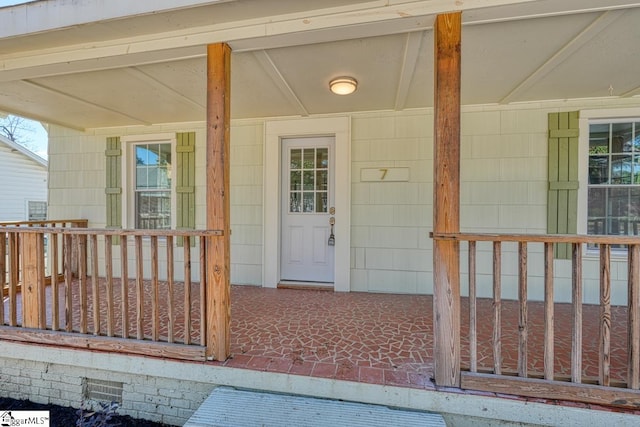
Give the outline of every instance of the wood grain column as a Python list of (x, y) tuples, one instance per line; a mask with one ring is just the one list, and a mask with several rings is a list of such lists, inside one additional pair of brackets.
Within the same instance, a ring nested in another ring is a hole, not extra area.
[(44, 250), (43, 235), (38, 233), (22, 233), (21, 237), (22, 282), (23, 327), (45, 329), (46, 325), (46, 316), (45, 318), (46, 309), (44, 275)]
[(206, 355), (208, 359), (225, 360), (230, 354), (230, 232), (229, 169), (230, 149), (229, 145), (230, 125), (230, 63), (231, 49), (226, 43), (210, 44), (207, 49), (207, 105), (206, 176), (206, 225), (208, 230), (223, 230), (223, 236), (208, 237), (206, 258), (207, 262), (206, 278), (207, 282), (206, 309), (207, 324)]
[[(460, 86), (461, 64), (461, 13), (451, 13), (437, 16), (434, 31), (434, 67), (435, 73), (434, 96), (434, 233), (459, 233), (460, 178)], [(455, 241), (436, 240), (434, 242), (434, 358), (435, 380), (437, 385), (459, 387), (460, 383), (460, 306), (459, 243)]]

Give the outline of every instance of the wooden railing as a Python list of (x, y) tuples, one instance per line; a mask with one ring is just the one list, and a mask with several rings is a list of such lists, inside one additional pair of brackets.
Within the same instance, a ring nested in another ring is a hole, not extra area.
[[(21, 285), (20, 244), (16, 234), (7, 235), (5, 232), (0, 238), (4, 243), (0, 249), (0, 254), (4, 253), (4, 256), (0, 256), (0, 272), (4, 272), (4, 275), (0, 275), (0, 281), (4, 298), (9, 295), (9, 283), (13, 282), (15, 285), (15, 290), (19, 291)], [(64, 228), (86, 228), (88, 224), (87, 219), (72, 219), (68, 220), (21, 221), (0, 222), (0, 230), (9, 227), (29, 227)], [(44, 250), (45, 262), (45, 280), (50, 284), (51, 277), (49, 257), (48, 245), (45, 244)], [(73, 271), (77, 274), (77, 254), (73, 254)], [(10, 237), (14, 237), (13, 241)]]
[(0, 232), (0, 277), (5, 277), (6, 300), (0, 307), (0, 339), (193, 360), (204, 360), (207, 346), (206, 285), (206, 254), (208, 242), (221, 236), (220, 231), (134, 230), (87, 229), (84, 221), (51, 222), (43, 223), (4, 225)]
[[(456, 233), (448, 234), (433, 234), (433, 239), (467, 242), (468, 261), (466, 274), (468, 278), (468, 311), (462, 314), (462, 360), (461, 388), (549, 399), (570, 400), (599, 404), (639, 408), (640, 401), (640, 237), (553, 235), (512, 235)], [(617, 270), (626, 268), (627, 306), (612, 306), (611, 246), (627, 248), (616, 261)], [(571, 311), (570, 318), (557, 319), (555, 315), (559, 305), (554, 297), (558, 282), (570, 280), (571, 292), (570, 311), (565, 305), (563, 312)], [(586, 275), (584, 262), (593, 262), (599, 267), (590, 269), (592, 280), (599, 282), (599, 304), (583, 304)], [(554, 246), (558, 244), (570, 244), (571, 260), (554, 260)], [(489, 277), (489, 299), (478, 298), (478, 277)], [(507, 301), (502, 298), (506, 285), (517, 287), (517, 301)], [(517, 356), (517, 366), (504, 366), (505, 346)], [(570, 264), (570, 278), (554, 274), (554, 266), (566, 267), (558, 262)], [(493, 260), (491, 271), (478, 262), (480, 252)], [(587, 245), (599, 251), (585, 260), (583, 252)], [(531, 309), (542, 314), (543, 325), (535, 324)], [(517, 266), (507, 265), (510, 274), (505, 274), (505, 251)], [(531, 301), (527, 295), (539, 290), (543, 301)], [(582, 329), (585, 324), (598, 324), (597, 331)], [(570, 354), (559, 354), (563, 348), (570, 348)], [(511, 310), (505, 310), (505, 304), (516, 304)], [(533, 289), (530, 282), (543, 289)], [(479, 274), (479, 266), (484, 267), (483, 274)], [(511, 317), (506, 319), (502, 316), (508, 313)], [(566, 360), (570, 367), (562, 366)], [(509, 244), (509, 251), (502, 250)]]

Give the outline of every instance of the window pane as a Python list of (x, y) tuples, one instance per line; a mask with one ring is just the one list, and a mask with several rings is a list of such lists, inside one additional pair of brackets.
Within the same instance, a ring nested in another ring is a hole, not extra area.
[(608, 195), (607, 212), (609, 219), (608, 230), (607, 234), (620, 235), (626, 235), (628, 229), (627, 225), (628, 219), (629, 195), (629, 188), (611, 188)]
[(589, 156), (589, 184), (607, 184), (608, 182), (609, 168), (609, 156)]
[(611, 153), (631, 152), (632, 131), (632, 123), (613, 123), (612, 126), (612, 144)]
[(290, 174), (290, 190), (294, 191), (298, 191), (302, 189), (301, 180), (301, 171), (291, 171)]
[(609, 152), (609, 124), (590, 124), (589, 149), (589, 154), (603, 154)]
[(149, 152), (147, 148), (147, 145), (137, 145), (135, 149), (136, 151), (136, 164), (139, 165), (148, 165), (149, 163)]
[(291, 192), (290, 195), (290, 212), (301, 212), (301, 193), (299, 192)]
[(588, 217), (587, 234), (606, 234), (606, 213), (605, 209), (606, 203), (606, 196), (607, 188), (589, 188), (588, 193)]
[(301, 169), (302, 163), (301, 158), (302, 154), (300, 149), (292, 149), (291, 151), (291, 155), (290, 168), (293, 169)]
[(631, 187), (630, 190), (629, 211), (630, 221), (631, 228), (629, 234), (638, 235), (640, 234), (640, 187)]
[(314, 193), (312, 192), (304, 192), (303, 195), (303, 208), (304, 212), (314, 212)]
[(327, 193), (325, 192), (317, 192), (316, 195), (316, 210), (314, 210), (318, 213), (326, 213), (327, 211)]
[(328, 168), (328, 148), (319, 148), (318, 147), (316, 156), (317, 160), (316, 164), (318, 169), (319, 168)]
[(327, 189), (328, 174), (326, 170), (320, 170), (316, 172), (316, 190), (324, 191), (328, 190)]
[(164, 191), (141, 191), (136, 193), (136, 228), (147, 229), (169, 229), (171, 226), (171, 197), (170, 192)]
[(613, 155), (611, 162), (611, 184), (631, 184), (632, 160), (632, 156), (622, 155)]
[(303, 155), (304, 158), (303, 163), (303, 168), (306, 169), (311, 169), (315, 168), (314, 149), (305, 149)]
[(307, 171), (305, 170), (303, 174), (303, 189), (306, 190), (314, 190), (315, 186), (314, 181), (314, 172), (312, 171)]
[(635, 122), (634, 125), (635, 129), (634, 136), (633, 145), (634, 151), (639, 152), (640, 152), (640, 122)]

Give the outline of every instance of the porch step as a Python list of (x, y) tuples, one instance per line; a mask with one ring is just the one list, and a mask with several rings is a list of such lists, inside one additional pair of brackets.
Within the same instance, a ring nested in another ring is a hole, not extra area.
[(385, 427), (392, 426), (396, 427), (423, 426), (427, 427), (446, 426), (443, 416), (433, 413), (390, 408), (383, 406), (317, 398), (254, 391), (240, 390), (228, 387), (217, 387), (183, 426), (188, 427), (233, 427), (237, 426), (250, 427), (256, 426), (273, 427), (293, 426), (298, 427), (350, 426)]

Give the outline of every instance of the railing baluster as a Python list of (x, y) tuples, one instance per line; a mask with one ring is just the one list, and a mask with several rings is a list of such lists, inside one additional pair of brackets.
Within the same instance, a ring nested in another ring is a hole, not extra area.
[(610, 353), (611, 313), (610, 294), (611, 290), (610, 263), (610, 245), (601, 243), (600, 248), (600, 328), (599, 339), (600, 343), (599, 384), (605, 386), (610, 386)]
[(136, 322), (137, 336), (138, 340), (144, 339), (144, 291), (143, 258), (142, 236), (136, 234), (135, 238), (136, 260), (136, 297), (137, 305), (136, 314), (137, 318)]
[(46, 309), (46, 304), (45, 273), (44, 244), (44, 233), (36, 233), (36, 269), (38, 316), (38, 325), (39, 329), (43, 330), (47, 328)]
[(573, 322), (572, 353), (572, 364), (571, 372), (572, 382), (577, 383), (582, 382), (582, 305), (582, 245), (578, 243), (572, 243), (572, 312)]
[(51, 284), (52, 306), (52, 330), (56, 331), (60, 329), (59, 310), (60, 306), (59, 301), (59, 264), (58, 232), (53, 232), (49, 234), (49, 247), (51, 271)]
[(151, 238), (151, 249), (150, 253), (151, 259), (151, 296), (152, 302), (151, 306), (152, 314), (152, 341), (158, 341), (159, 333), (159, 306), (158, 308), (159, 299), (158, 267), (158, 237), (154, 235)]
[(628, 247), (628, 306), (627, 310), (628, 314), (628, 360), (627, 387), (636, 390), (640, 389), (640, 245), (635, 244)]
[(73, 275), (73, 271), (72, 267), (73, 261), (72, 250), (73, 242), (73, 236), (70, 234), (63, 234), (63, 247), (64, 261), (65, 283), (65, 330), (72, 333), (73, 327), (72, 297)]
[(91, 270), (92, 268), (91, 274), (93, 305), (93, 313), (94, 335), (100, 335), (101, 331), (100, 294), (98, 273), (99, 275), (98, 266), (98, 242), (96, 234), (91, 234)]
[(128, 265), (128, 255), (127, 250), (128, 241), (126, 233), (119, 236), (120, 240), (121, 262), (121, 307), (122, 311), (121, 315), (122, 331), (121, 333), (123, 338), (129, 338), (129, 288)]
[(528, 299), (527, 264), (527, 259), (528, 255), (527, 248), (527, 243), (522, 241), (518, 243), (518, 270), (519, 274), (518, 281), (519, 315), (518, 334), (519, 349), (518, 351), (518, 375), (525, 378), (528, 377), (528, 307), (527, 303)]
[(14, 232), (9, 234), (9, 314), (9, 326), (17, 326), (17, 289), (19, 281), (19, 250), (18, 233)]
[(5, 295), (8, 291), (7, 286), (7, 271), (6, 264), (7, 254), (6, 231), (0, 231), (0, 299), (3, 301), (0, 301), (0, 326), (5, 325), (5, 318), (4, 301)]
[(105, 237), (105, 263), (106, 297), (107, 319), (107, 336), (112, 337), (114, 336), (114, 312), (113, 301), (114, 297), (113, 288), (113, 265), (112, 236), (108, 234)]
[(167, 318), (168, 323), (167, 328), (167, 340), (170, 344), (174, 342), (174, 330), (175, 326), (174, 299), (175, 286), (174, 279), (174, 263), (173, 240), (173, 236), (170, 235), (166, 237), (167, 255), (167, 275), (168, 287), (167, 310), (168, 314)]
[(494, 365), (494, 373), (497, 375), (501, 375), (501, 364), (502, 360), (501, 349), (501, 270), (501, 242), (495, 240), (493, 243), (493, 343)]
[(554, 380), (554, 270), (553, 266), (554, 260), (554, 252), (553, 243), (544, 242), (544, 263), (545, 267), (544, 280), (544, 322), (545, 326), (544, 333), (544, 376), (545, 380)]
[(183, 241), (184, 255), (184, 344), (191, 344), (191, 291), (191, 261), (190, 240), (190, 236), (185, 236)]
[(476, 268), (476, 241), (468, 241), (468, 259), (469, 281), (469, 330), (470, 372), (477, 372), (477, 291)]
[(80, 333), (87, 334), (88, 325), (87, 288), (87, 273), (86, 269), (87, 265), (86, 261), (86, 248), (87, 240), (86, 235), (78, 235), (78, 270), (80, 290)]
[(206, 262), (206, 240), (203, 235), (199, 237), (200, 245), (200, 324), (201, 328), (200, 335), (200, 346), (206, 346), (207, 327), (206, 304)]

